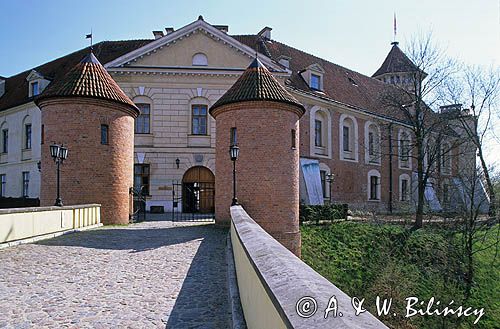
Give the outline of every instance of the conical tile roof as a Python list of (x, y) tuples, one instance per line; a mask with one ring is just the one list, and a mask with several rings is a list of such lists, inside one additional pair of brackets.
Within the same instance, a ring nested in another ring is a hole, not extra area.
[(393, 45), (391, 49), (380, 68), (374, 73), (372, 77), (376, 77), (388, 73), (395, 73), (416, 72), (420, 71), (418, 67), (410, 60), (398, 46), (398, 42), (393, 42), (392, 45)]
[(117, 102), (129, 106), (139, 114), (139, 110), (126, 94), (121, 89), (94, 55), (91, 51), (62, 78), (51, 83), (47, 88), (37, 99), (37, 103), (43, 99), (59, 97), (86, 97), (102, 99)]
[(303, 105), (288, 92), (256, 57), (251, 64), (233, 85), (210, 109), (210, 113), (221, 106), (230, 104), (248, 101), (271, 101), (285, 103), (298, 107), (301, 112), (306, 113)]

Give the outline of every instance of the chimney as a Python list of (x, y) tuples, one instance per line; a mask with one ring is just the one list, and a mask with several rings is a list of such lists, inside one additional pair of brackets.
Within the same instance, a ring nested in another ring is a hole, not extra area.
[(163, 31), (152, 31), (152, 32), (154, 36), (155, 40), (160, 38), (164, 36), (164, 35)]
[(171, 33), (174, 32), (174, 28), (172, 27), (167, 27), (165, 28), (166, 34), (167, 35)]
[(259, 31), (257, 35), (265, 39), (271, 39), (271, 34), (272, 28), (266, 26), (260, 32)]
[(5, 80), (4, 78), (0, 76), (0, 97), (2, 97), (4, 95), (5, 91)]
[(224, 33), (228, 33), (229, 29), (228, 25), (214, 25), (212, 26), (219, 30), (223, 32)]

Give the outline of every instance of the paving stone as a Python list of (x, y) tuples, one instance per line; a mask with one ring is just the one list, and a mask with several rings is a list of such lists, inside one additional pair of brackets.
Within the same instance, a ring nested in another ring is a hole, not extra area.
[(151, 221), (123, 227), (109, 227), (63, 236), (33, 244), (26, 244), (0, 250), (0, 294), (2, 301), (0, 308), (0, 327), (5, 328), (166, 328), (228, 328), (229, 322), (226, 275), (225, 245), (227, 231), (206, 223)]

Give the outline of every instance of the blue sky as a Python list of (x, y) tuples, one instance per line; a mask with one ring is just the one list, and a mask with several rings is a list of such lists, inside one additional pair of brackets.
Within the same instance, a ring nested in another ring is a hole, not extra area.
[(142, 38), (152, 38), (151, 31), (170, 26), (178, 28), (189, 23), (202, 14), (209, 23), (229, 25), (231, 34), (254, 34), (267, 25), (273, 28), (273, 38), (360, 72), (371, 75), (380, 65), (388, 51), (393, 31), (393, 12), (397, 13), (398, 29), (398, 38), (403, 48), (406, 40), (419, 31), (433, 31), (434, 39), (447, 48), (450, 54), (471, 63), (487, 65), (500, 60), (500, 2), (496, 0), (428, 0), (410, 1), (402, 0), (350, 1), (346, 0), (326, 1), (211, 1), (119, 0), (88, 0), (82, 1), (64, 0), (30, 0), (16, 1), (0, 0), (0, 75), (9, 76), (81, 48), (88, 44), (84, 37), (92, 27), (96, 41)]
[[(144, 0), (78, 0), (0, 0), (0, 76), (10, 76), (89, 45), (85, 37), (92, 27), (95, 41), (152, 38), (151, 30), (160, 30), (172, 26), (177, 29), (197, 19), (200, 14), (210, 23), (229, 25), (229, 34), (254, 34), (265, 26), (273, 27), (272, 38), (370, 76), (379, 67), (389, 50), (393, 35), (393, 14), (397, 15), (398, 34), (397, 38), (402, 48), (411, 37), (420, 32), (432, 31), (434, 40), (447, 50), (448, 54), (468, 63), (487, 66), (492, 64), (500, 65), (500, 0), (393, 0), (359, 1), (351, 0), (309, 1), (283, 0), (223, 1), (198, 0), (184, 1)], [(498, 141), (491, 141), (491, 161), (500, 163), (500, 146)], [(500, 137), (500, 127), (496, 133)]]

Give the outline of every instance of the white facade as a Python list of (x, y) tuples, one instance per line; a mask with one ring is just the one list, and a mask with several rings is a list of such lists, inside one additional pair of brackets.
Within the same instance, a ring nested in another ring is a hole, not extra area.
[[(0, 153), (0, 175), (5, 175), (5, 188), (2, 192), (2, 196), (9, 197), (23, 197), (23, 172), (29, 172), (29, 180), (27, 188), (27, 197), (34, 198), (39, 197), (40, 191), (40, 172), (38, 168), (38, 163), (41, 157), (41, 113), (38, 107), (32, 102), (0, 112)], [(26, 133), (25, 129), (27, 124), (31, 124), (31, 148), (26, 148)], [(4, 153), (3, 142), (3, 131), (8, 129), (8, 138), (7, 153)]]

